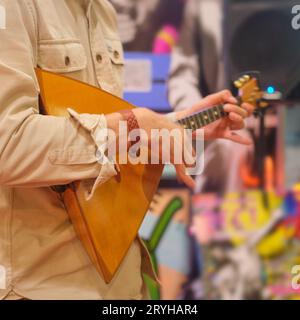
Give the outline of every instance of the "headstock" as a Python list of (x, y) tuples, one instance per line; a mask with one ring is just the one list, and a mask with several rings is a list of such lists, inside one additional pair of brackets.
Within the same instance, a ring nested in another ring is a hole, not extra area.
[(241, 101), (242, 102), (246, 102), (252, 104), (254, 107), (259, 108), (264, 108), (268, 106), (268, 104), (263, 100), (263, 96), (264, 94), (260, 86), (259, 79), (258, 80), (259, 72), (255, 72), (251, 73), (251, 72), (242, 76), (237, 80), (234, 82), (234, 86), (238, 89), (238, 96)]

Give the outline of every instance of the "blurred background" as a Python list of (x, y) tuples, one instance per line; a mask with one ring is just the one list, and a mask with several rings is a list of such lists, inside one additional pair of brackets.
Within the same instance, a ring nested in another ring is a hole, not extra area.
[(226, 88), (234, 90), (232, 84), (239, 76), (253, 70), (260, 71), (259, 81), (267, 103), (258, 116), (249, 119), (243, 134), (253, 137), (253, 146), (247, 147), (222, 140), (206, 143), (205, 150), (205, 169), (203, 175), (196, 177), (197, 187), (193, 194), (177, 181), (172, 167), (166, 167), (160, 186), (140, 231), (152, 255), (161, 283), (160, 288), (147, 279), (153, 299), (300, 299), (300, 236), (300, 15), (300, 2), (285, 0), (111, 0), (118, 14), (119, 29), (125, 52), (125, 99), (138, 106), (149, 107), (158, 112), (165, 113), (190, 107), (206, 95)]

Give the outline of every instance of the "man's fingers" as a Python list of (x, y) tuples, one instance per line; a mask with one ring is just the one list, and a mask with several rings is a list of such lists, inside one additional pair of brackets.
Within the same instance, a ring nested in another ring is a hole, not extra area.
[(183, 149), (183, 156), (184, 162), (187, 167), (194, 167), (196, 164), (196, 152), (193, 147), (192, 142), (192, 136), (189, 136), (186, 132), (186, 130), (182, 130), (183, 136), (184, 134)]
[(223, 90), (223, 91), (207, 96), (204, 100), (212, 101), (211, 102), (212, 104), (227, 103), (225, 102), (235, 104), (237, 103), (237, 101), (236, 99), (229, 90)]
[(224, 138), (240, 144), (249, 145), (251, 145), (253, 143), (251, 139), (247, 137), (242, 136), (234, 132), (231, 132), (231, 131), (227, 134), (226, 134)]
[(241, 105), (241, 109), (242, 108), (247, 111), (248, 115), (249, 118), (253, 113), (255, 109), (256, 108), (252, 105), (248, 103), (244, 103)]
[(224, 107), (224, 111), (228, 113), (234, 113), (242, 117), (243, 118), (247, 118), (248, 116), (248, 111), (236, 105), (230, 104), (226, 104)]
[(171, 150), (170, 148), (171, 155), (171, 159), (170, 157), (171, 162), (175, 165), (179, 164), (183, 164), (187, 167), (195, 167), (196, 163), (196, 152), (192, 144), (192, 133), (190, 136), (187, 134), (185, 129), (180, 128), (181, 132), (181, 137), (174, 137), (171, 142)]
[(227, 90), (224, 90), (220, 92), (221, 97), (221, 101), (220, 102), (226, 103), (226, 102), (228, 103), (237, 104), (237, 99), (232, 95), (231, 91)]
[(178, 180), (182, 182), (188, 187), (193, 190), (195, 189), (195, 182), (192, 178), (192, 177), (186, 174), (186, 167), (183, 165), (176, 165), (175, 167), (177, 175)]
[(232, 123), (229, 125), (230, 129), (231, 130), (235, 131), (239, 130), (244, 129), (245, 125), (245, 124), (244, 122), (240, 122), (238, 123)]
[(192, 111), (195, 112), (205, 107), (206, 108), (219, 104), (229, 103), (233, 104), (237, 104), (237, 102), (236, 98), (233, 97), (231, 92), (228, 90), (223, 90), (223, 91), (213, 94), (210, 95), (206, 97), (198, 103), (192, 107)]
[(240, 124), (242, 123), (243, 125), (244, 121), (244, 118), (238, 114), (237, 114), (233, 112), (230, 112), (228, 116), (231, 121), (235, 123), (233, 124)]

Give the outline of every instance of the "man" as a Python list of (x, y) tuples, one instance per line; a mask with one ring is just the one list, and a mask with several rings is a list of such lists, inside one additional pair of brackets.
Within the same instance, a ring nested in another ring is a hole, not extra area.
[[(6, 12), (6, 28), (0, 31), (0, 78), (2, 85), (0, 93), (0, 246), (1, 281), (0, 298), (8, 299), (142, 299), (147, 297), (141, 273), (146, 272), (153, 276), (146, 251), (138, 240), (134, 241), (112, 282), (106, 285), (97, 272), (76, 235), (67, 214), (60, 196), (50, 186), (67, 184), (74, 181), (88, 179), (94, 181), (90, 192), (116, 174), (114, 164), (108, 161), (102, 165), (97, 161), (97, 150), (101, 150), (107, 138), (100, 141), (95, 138), (100, 129), (110, 128), (118, 133), (118, 123), (124, 118), (120, 113), (105, 115), (78, 114), (70, 110), (70, 117), (43, 116), (38, 113), (38, 100), (39, 88), (34, 70), (37, 66), (99, 87), (116, 95), (122, 96), (122, 80), (123, 53), (118, 35), (114, 9), (106, 0), (0, 0), (0, 5)], [(205, 133), (206, 138), (225, 138), (244, 143), (250, 142), (230, 131), (243, 126), (243, 118), (252, 113), (252, 108), (245, 104), (242, 109), (234, 105), (235, 101), (229, 92), (222, 92), (205, 99), (189, 110), (174, 115), (178, 119), (196, 111), (206, 105), (227, 102), (225, 109), (229, 114), (228, 118), (208, 127)], [(140, 128), (149, 133), (152, 128), (166, 128), (170, 130), (179, 127), (168, 119), (146, 109), (138, 109), (133, 112)], [(178, 175), (188, 186), (193, 187), (193, 180), (185, 174), (185, 165), (176, 165)]]
[[(183, 110), (194, 104), (205, 96), (226, 87), (224, 62), (222, 58), (223, 15), (224, 13), (223, 6), (223, 1), (217, 0), (187, 0), (185, 8), (178, 43), (174, 49), (172, 54), (171, 69), (168, 84), (168, 92), (170, 103), (175, 110)], [(249, 149), (232, 144), (227, 141), (215, 141), (206, 144), (206, 158), (210, 160), (206, 162), (204, 174), (197, 179), (196, 192), (215, 192), (222, 193), (240, 190), (242, 186), (239, 170), (241, 159), (248, 158)]]

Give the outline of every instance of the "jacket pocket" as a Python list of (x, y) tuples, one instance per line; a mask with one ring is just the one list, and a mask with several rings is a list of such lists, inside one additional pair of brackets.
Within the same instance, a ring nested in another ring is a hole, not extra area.
[(117, 95), (122, 96), (123, 88), (124, 63), (125, 64), (124, 58), (124, 54), (122, 44), (120, 40), (116, 39), (107, 39), (106, 37), (105, 41), (109, 55), (111, 62), (114, 75), (115, 82), (117, 86), (117, 92), (116, 90)]
[(124, 66), (124, 57), (122, 44), (120, 40), (109, 39), (105, 39), (110, 58), (113, 64), (117, 66)]
[(39, 42), (38, 59), (38, 66), (44, 70), (56, 73), (67, 73), (84, 70), (87, 66), (87, 59), (84, 48), (81, 43), (77, 40), (43, 40)]

